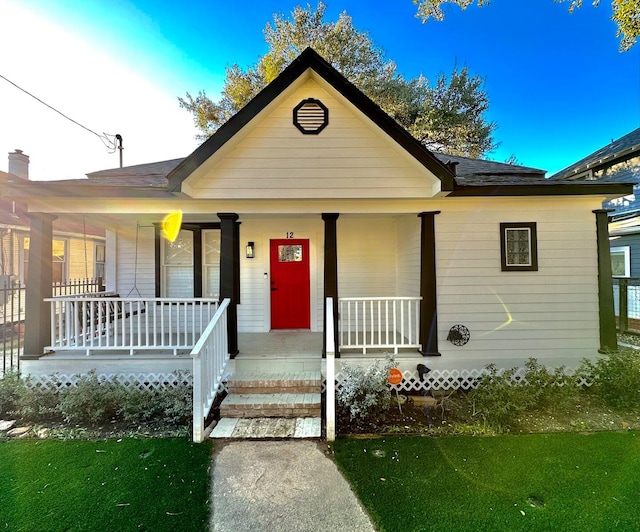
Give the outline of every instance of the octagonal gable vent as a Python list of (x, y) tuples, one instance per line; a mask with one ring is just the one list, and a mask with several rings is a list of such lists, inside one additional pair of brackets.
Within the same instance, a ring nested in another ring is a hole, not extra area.
[(328, 124), (328, 117), (329, 113), (327, 107), (318, 100), (313, 98), (309, 98), (301, 101), (293, 110), (293, 124), (304, 134), (319, 134)]

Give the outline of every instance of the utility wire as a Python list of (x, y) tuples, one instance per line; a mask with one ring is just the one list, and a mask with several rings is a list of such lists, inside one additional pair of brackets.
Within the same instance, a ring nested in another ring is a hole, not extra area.
[(73, 119), (52, 106), (48, 104), (33, 94), (18, 85), (1, 74), (0, 77), (15, 87), (63, 117), (98, 137), (111, 153), (115, 152), (117, 148), (116, 141), (115, 143), (116, 136), (110, 134), (104, 133), (101, 135)]

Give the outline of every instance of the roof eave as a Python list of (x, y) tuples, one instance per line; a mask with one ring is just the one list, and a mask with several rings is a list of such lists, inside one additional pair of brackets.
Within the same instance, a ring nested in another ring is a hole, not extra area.
[(518, 185), (510, 184), (488, 185), (461, 185), (457, 184), (448, 197), (501, 196), (551, 196), (582, 195), (604, 195), (614, 197), (625, 196), (633, 193), (633, 184), (628, 183), (602, 184), (594, 183), (585, 184), (581, 183), (561, 184), (549, 184), (545, 183), (538, 185)]
[(638, 144), (613, 153), (612, 153), (600, 158), (595, 158), (588, 161), (575, 168), (569, 167), (557, 173), (550, 178), (554, 179), (569, 179), (589, 170), (596, 171), (608, 167), (632, 157), (640, 154), (640, 144)]

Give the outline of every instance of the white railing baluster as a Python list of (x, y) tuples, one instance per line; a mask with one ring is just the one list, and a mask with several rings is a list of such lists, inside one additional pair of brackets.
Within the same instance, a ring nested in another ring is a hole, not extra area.
[(348, 298), (339, 298), (339, 331), (340, 348), (351, 349), (360, 349), (365, 355), (368, 349), (392, 349), (395, 354), (401, 348), (420, 349), (419, 338), (419, 319), (420, 297), (350, 297)]
[(84, 350), (88, 356), (95, 351), (128, 350), (131, 355), (140, 350), (172, 350), (176, 355), (179, 349), (192, 349), (219, 306), (215, 299), (190, 298), (185, 300), (176, 298), (122, 298), (105, 293), (61, 296), (46, 299), (51, 305), (51, 345), (47, 347), (53, 350)]

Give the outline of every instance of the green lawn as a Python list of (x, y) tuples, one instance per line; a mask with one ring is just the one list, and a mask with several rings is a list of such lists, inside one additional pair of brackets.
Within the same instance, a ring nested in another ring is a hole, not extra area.
[(572, 433), (489, 437), (403, 437), (379, 439), (339, 439), (334, 445), (335, 459), (374, 521), (382, 531), (406, 531), (429, 530), (454, 531), (502, 530), (515, 531), (587, 531), (640, 530), (640, 432), (604, 432), (588, 435)]
[(211, 448), (210, 444), (194, 444), (185, 439), (126, 439), (102, 441), (0, 441), (0, 529), (16, 531), (81, 531), (106, 530), (187, 531), (208, 530)]

